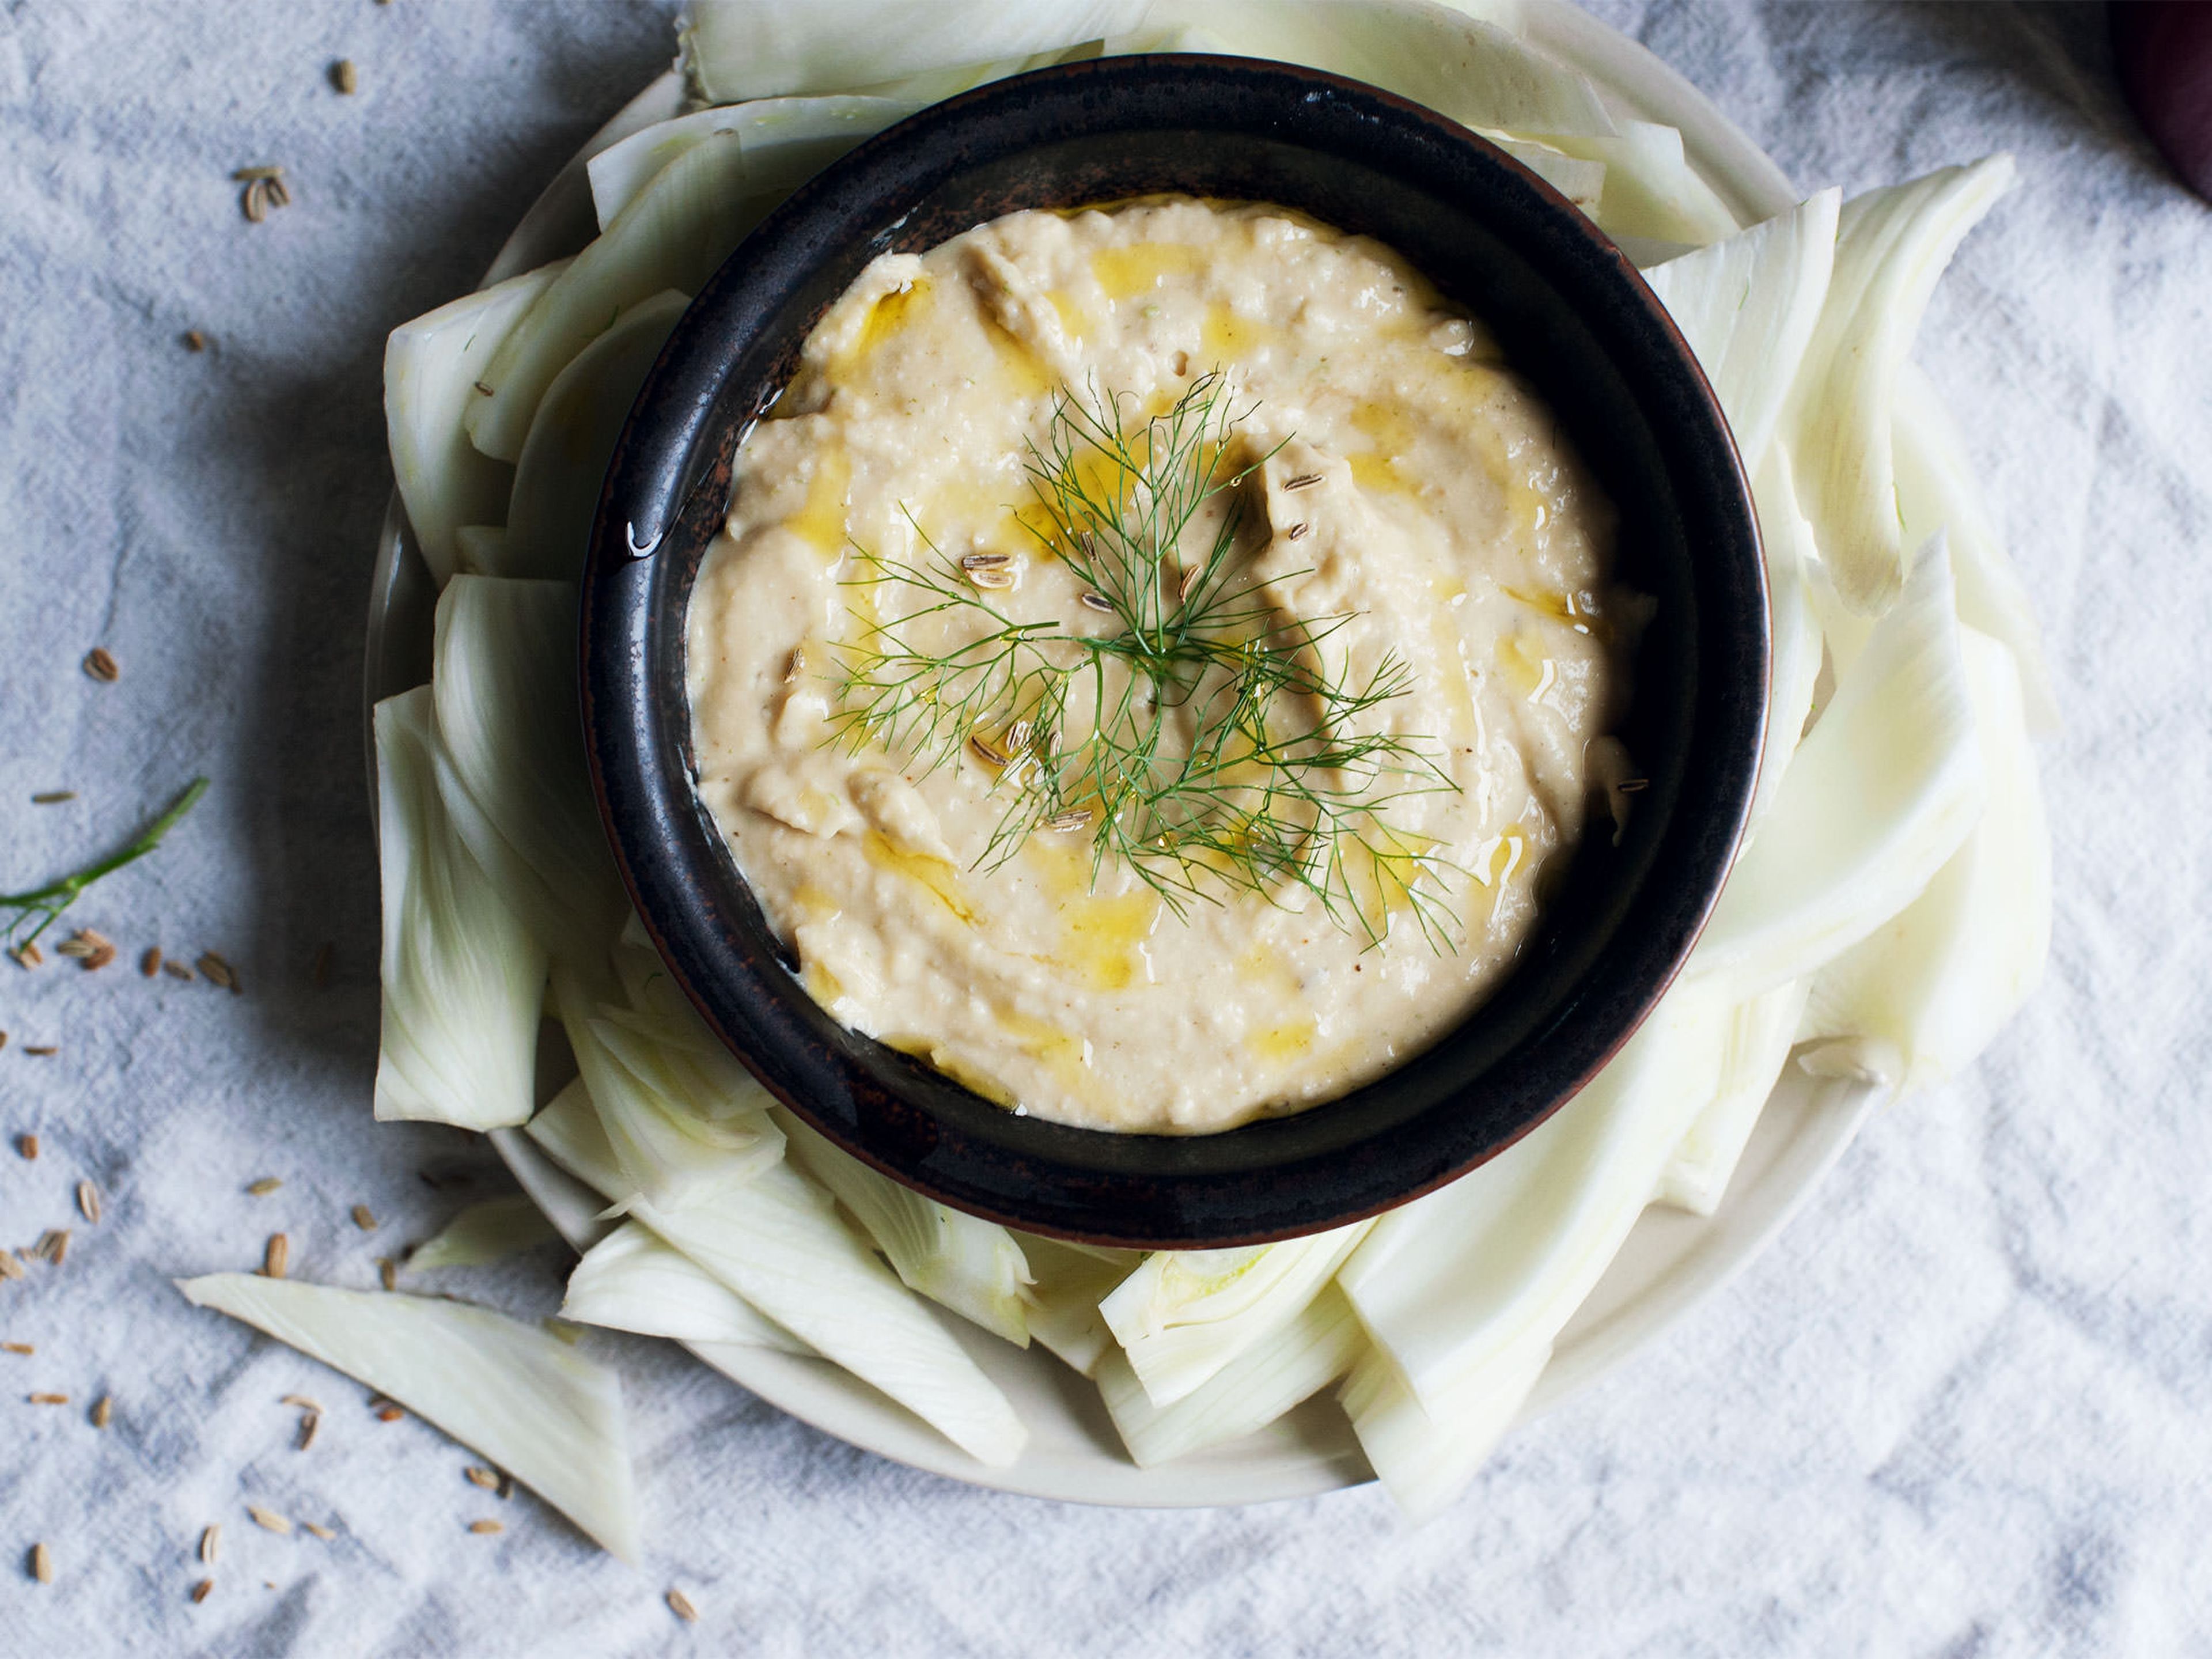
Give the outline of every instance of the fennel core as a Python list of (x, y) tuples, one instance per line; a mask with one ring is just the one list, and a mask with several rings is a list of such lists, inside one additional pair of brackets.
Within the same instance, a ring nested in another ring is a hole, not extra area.
[[(933, 772), (967, 754), (989, 769), (1005, 806), (975, 868), (998, 868), (1032, 836), (1088, 833), (1093, 887), (1109, 860), (1121, 860), (1180, 917), (1192, 901), (1245, 891), (1279, 903), (1310, 896), (1334, 925), (1379, 945), (1396, 908), (1409, 910), (1435, 950), (1449, 947), (1454, 918), (1444, 891), (1450, 864), (1386, 821), (1390, 806), (1414, 794), (1457, 791), (1424, 738), (1385, 729), (1376, 714), (1413, 687), (1410, 666), (1393, 651), (1363, 675), (1325, 648), (1356, 612), (1309, 618), (1283, 613), (1242, 573), (1243, 485), (1268, 455), (1232, 467), (1228, 456), (1239, 420), (1219, 370), (1203, 376), (1165, 413), (1131, 421), (1119, 396), (1060, 394), (1026, 468), (1036, 499), (1018, 517), (1044, 556), (1057, 559), (1085, 585), (1079, 602), (1097, 624), (1018, 619), (994, 595), (1014, 585), (1006, 554), (947, 555), (909, 515), (927, 556), (912, 563), (854, 547), (855, 586), (908, 591), (913, 607), (889, 621), (848, 607), (859, 633), (838, 647), (832, 739), (856, 750), (872, 742)], [(1218, 496), (1226, 504), (1191, 556), (1184, 534)], [(912, 637), (925, 621), (949, 643), (932, 648)]]
[(38, 888), (18, 893), (0, 894), (0, 913), (7, 916), (0, 930), (0, 948), (19, 952), (30, 945), (94, 883), (155, 850), (167, 833), (200, 799), (209, 786), (206, 777), (196, 777), (168, 808), (154, 819), (137, 838), (117, 852)]

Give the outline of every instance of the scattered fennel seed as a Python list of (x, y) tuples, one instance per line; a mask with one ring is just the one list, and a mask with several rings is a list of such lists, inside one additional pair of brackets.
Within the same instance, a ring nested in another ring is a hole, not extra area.
[(339, 59), (332, 65), (331, 75), (331, 82), (336, 90), (342, 95), (353, 95), (358, 89), (358, 76), (355, 64), (349, 59)]
[(33, 1577), (40, 1583), (46, 1584), (52, 1583), (54, 1572), (51, 1549), (44, 1541), (33, 1545), (30, 1558), (30, 1567)]
[(289, 1237), (282, 1231), (271, 1235), (266, 1242), (262, 1274), (275, 1280), (286, 1278), (289, 1264)]
[(357, 1203), (351, 1207), (350, 1218), (357, 1228), (365, 1232), (376, 1231), (378, 1224), (373, 1212), (367, 1205)]
[(115, 683), (119, 678), (119, 668), (114, 658), (104, 647), (94, 647), (84, 658), (82, 665), (85, 673), (100, 683)]
[(100, 1221), (101, 1205), (98, 1189), (89, 1179), (79, 1181), (76, 1187), (76, 1198), (80, 1212), (88, 1224), (96, 1224)]
[(28, 1356), (35, 1353), (35, 1345), (12, 1340), (0, 1341), (0, 1351), (20, 1355)]
[(278, 1189), (283, 1184), (281, 1178), (270, 1176), (258, 1179), (248, 1184), (245, 1190), (249, 1195), (264, 1196)]
[(468, 1530), (472, 1534), (483, 1535), (496, 1534), (504, 1531), (503, 1523), (495, 1519), (481, 1519), (469, 1523)]
[(204, 1578), (194, 1584), (190, 1593), (190, 1600), (196, 1605), (204, 1602), (212, 1592), (215, 1582), (210, 1578)]
[(213, 1565), (216, 1564), (220, 1553), (222, 1528), (219, 1522), (209, 1524), (203, 1531), (198, 1546), (198, 1559), (204, 1565)]
[(89, 1414), (89, 1423), (95, 1430), (105, 1430), (112, 1420), (112, 1395), (103, 1395), (94, 1403)]
[(249, 1504), (246, 1506), (250, 1517), (261, 1528), (275, 1534), (289, 1535), (293, 1529), (292, 1522), (284, 1516), (258, 1504)]
[(141, 957), (140, 970), (143, 976), (150, 979), (155, 977), (160, 972), (164, 964), (162, 953), (158, 946), (149, 946)]
[(77, 792), (67, 790), (35, 793), (31, 798), (33, 804), (42, 805), (59, 804), (72, 801), (77, 799)]
[(666, 1593), (665, 1601), (672, 1611), (681, 1620), (687, 1623), (697, 1623), (699, 1614), (695, 1606), (680, 1589), (671, 1588)]
[(182, 337), (182, 343), (187, 351), (197, 354), (206, 351), (210, 343), (207, 336), (200, 330), (191, 329), (185, 331)]
[(19, 1155), (25, 1160), (34, 1160), (39, 1157), (40, 1146), (38, 1137), (31, 1133), (24, 1133), (17, 1137), (16, 1146)]

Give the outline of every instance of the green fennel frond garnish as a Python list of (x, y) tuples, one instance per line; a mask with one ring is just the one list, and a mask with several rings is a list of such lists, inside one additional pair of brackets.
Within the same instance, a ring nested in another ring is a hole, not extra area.
[[(848, 748), (875, 744), (933, 772), (966, 752), (993, 770), (1005, 807), (976, 867), (996, 868), (1035, 835), (1088, 835), (1093, 885), (1109, 860), (1122, 860), (1180, 916), (1190, 901), (1246, 890), (1279, 902), (1291, 889), (1310, 895), (1335, 925), (1379, 943), (1395, 909), (1408, 908), (1436, 948), (1448, 945), (1453, 916), (1443, 890), (1453, 868), (1425, 840), (1393, 830), (1386, 814), (1410, 795), (1456, 789), (1423, 738), (1382, 729), (1376, 713), (1412, 689), (1409, 665), (1390, 652), (1362, 674), (1328, 646), (1352, 613), (1309, 619), (1284, 614), (1246, 574), (1238, 540), (1246, 520), (1243, 485), (1269, 456), (1231, 466), (1233, 413), (1226, 380), (1206, 374), (1164, 414), (1132, 421), (1119, 398), (1061, 396), (1027, 467), (1036, 500), (1021, 517), (1043, 556), (1058, 559), (1084, 583), (1082, 628), (1065, 619), (1020, 620), (994, 598), (994, 555), (948, 556), (914, 522), (927, 556), (909, 563), (855, 548), (853, 586), (904, 591), (911, 607), (889, 621), (848, 609), (858, 634), (841, 646), (833, 726)], [(1224, 507), (1192, 550), (1186, 533), (1217, 497)]]
[(19, 951), (32, 944), (94, 883), (155, 850), (167, 835), (205, 793), (209, 781), (197, 776), (167, 809), (153, 820), (132, 842), (113, 854), (38, 888), (19, 893), (0, 895), (0, 912), (8, 914), (4, 927), (0, 928), (0, 948)]

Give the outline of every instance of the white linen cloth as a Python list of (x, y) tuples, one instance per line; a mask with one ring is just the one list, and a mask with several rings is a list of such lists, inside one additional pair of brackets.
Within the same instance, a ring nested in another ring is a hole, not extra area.
[[(214, 787), (161, 853), (98, 889), (70, 919), (115, 938), (125, 957), (104, 971), (0, 965), (0, 1243), (72, 1226), (68, 1259), (1, 1290), (0, 1407), (0, 1654), (477, 1655), (708, 1652), (779, 1655), (2160, 1655), (2212, 1651), (2212, 1206), (2206, 1093), (2212, 796), (2212, 212), (2168, 179), (2112, 88), (2101, 8), (1601, 0), (1595, 9), (1698, 82), (1801, 184), (1860, 189), (2007, 147), (2025, 183), (1969, 240), (1930, 310), (1919, 357), (1955, 404), (2048, 629), (2067, 725), (2042, 751), (2057, 844), (2057, 937), (2049, 983), (1974, 1075), (1883, 1115), (1753, 1269), (1610, 1379), (1519, 1433), (1445, 1518), (1409, 1534), (1376, 1489), (1239, 1512), (1114, 1512), (999, 1496), (908, 1471), (805, 1430), (663, 1345), (592, 1334), (628, 1388), (649, 1533), (646, 1569), (623, 1568), (526, 1493), (504, 1504), (463, 1480), (472, 1456), (417, 1421), (378, 1422), (356, 1387), (176, 1295), (170, 1276), (257, 1264), (269, 1232), (289, 1234), (295, 1276), (366, 1287), (374, 1261), (504, 1182), (488, 1152), (459, 1134), (371, 1123), (377, 899), (362, 753), (361, 632), (373, 541), (387, 489), (378, 366), (389, 327), (471, 286), (528, 199), (574, 146), (668, 60), (669, 15), (653, 5), (331, 1), (155, 9), (94, 0), (24, 0), (0, 16), (0, 887), (39, 882), (124, 839), (198, 771)], [(556, 1305), (564, 1259), (556, 1249), (424, 1281), (534, 1315)], [(243, 994), (136, 972), (147, 945), (237, 963)], [(283, 163), (294, 204), (246, 224), (233, 168)], [(246, 1503), (337, 1528), (333, 1541), (257, 1528)], [(313, 1447), (295, 1451), (295, 1390), (327, 1407)], [(96, 684), (77, 665), (104, 644), (122, 678)], [(103, 1194), (97, 1226), (73, 1212), (80, 1178)], [(702, 1614), (688, 1630), (660, 1601), (674, 1584)], [(423, 1170), (474, 1172), (474, 1187), (426, 1186)], [(325, 78), (338, 58), (359, 66), (351, 98)], [(218, 1564), (196, 1559), (202, 1528), (222, 1523)]]

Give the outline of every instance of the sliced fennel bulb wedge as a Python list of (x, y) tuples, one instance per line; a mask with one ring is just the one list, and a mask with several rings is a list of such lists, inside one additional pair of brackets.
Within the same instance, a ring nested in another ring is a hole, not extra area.
[(1693, 1121), (1663, 1170), (1654, 1199), (1706, 1218), (1716, 1212), (1759, 1115), (1788, 1060), (1810, 989), (1810, 981), (1797, 980), (1740, 1005), (1731, 1013), (1717, 1093)]
[(388, 338), (383, 366), (388, 441), (397, 483), (409, 520), (434, 578), (441, 586), (457, 567), (457, 532), (462, 526), (497, 523), (503, 517), (512, 473), (469, 443), (463, 416), (487, 368), (514, 325), (568, 262), (562, 261), (462, 297), (395, 329)]
[(1097, 1366), (1097, 1380), (1110, 1415), (1134, 1462), (1145, 1468), (1243, 1437), (1267, 1425), (1346, 1373), (1366, 1342), (1348, 1302), (1334, 1285), (1325, 1285), (1295, 1317), (1246, 1349), (1200, 1387), (1164, 1407), (1153, 1401), (1140, 1383), (1125, 1353), (1104, 1352)]
[(451, 826), (435, 784), (440, 747), (429, 687), (385, 700), (374, 710), (382, 912), (381, 1030), (374, 1096), (376, 1118), (428, 1120), (483, 1131), (523, 1122), (532, 1112), (537, 1033), (546, 978), (545, 953), (489, 881)]
[(727, 134), (737, 137), (744, 163), (746, 193), (787, 193), (856, 143), (920, 109), (921, 102), (905, 97), (838, 95), (820, 97), (764, 98), (733, 107), (709, 108), (655, 125), (625, 138), (589, 160), (587, 173), (599, 224), (605, 230), (644, 186), (670, 163), (708, 137)]
[(1972, 1062), (2025, 1001), (2041, 978), (2048, 952), (2051, 908), (2051, 848), (2019, 676), (2012, 654), (1998, 642), (1969, 629), (1960, 641), (1988, 791), (1986, 807), (1965, 842), (1910, 905), (1827, 967), (1814, 981), (1801, 1036), (1810, 1039), (1851, 1038), (1889, 1047), (1902, 1065), (1899, 1080), (1911, 1086), (1943, 1080)]
[(1754, 477), (1753, 490), (1767, 575), (1770, 617), (1770, 693), (1760, 769), (1747, 823), (1746, 845), (1751, 844), (1778, 793), (1811, 717), (1823, 664), (1824, 641), (1816, 585), (1817, 556), (1812, 528), (1800, 510), (1786, 445), (1771, 445)]
[(1905, 908), (1962, 842), (1983, 809), (1983, 772), (1970, 694), (1959, 648), (1948, 562), (1940, 539), (1924, 547), (1895, 606), (1875, 624), (1864, 647), (1841, 672), (1834, 696), (1798, 750), (1753, 843), (1735, 865), (1687, 969), (1735, 1002), (1818, 969)]
[(1328, 1231), (1272, 1244), (1224, 1249), (1152, 1253), (1100, 1305), (1101, 1313), (1153, 1403), (1167, 1407), (1194, 1392), (1239, 1355), (1295, 1319), (1376, 1224), (1359, 1222)]
[(642, 1053), (646, 1071), (634, 1070), (610, 1037), (621, 1036), (572, 978), (556, 971), (554, 1000), (612, 1159), (614, 1186), (600, 1188), (620, 1205), (641, 1197), (670, 1212), (720, 1199), (730, 1188), (756, 1176), (782, 1157), (782, 1136), (759, 1110), (713, 1116), (671, 1084), (672, 1073), (647, 1048)]
[(458, 830), (506, 902), (522, 916), (556, 958), (573, 963), (601, 962), (620, 925), (625, 905), (589, 787), (576, 695), (576, 589), (574, 584), (457, 575), (441, 597), (435, 614), (433, 684), (441, 738), (452, 771), (441, 783)]
[(619, 1381), (614, 1373), (544, 1330), (487, 1310), (442, 1298), (359, 1292), (242, 1273), (219, 1273), (177, 1282), (186, 1299), (240, 1320), (388, 1396), (468, 1446), (534, 1491), (617, 1557), (635, 1565), (640, 1555), (639, 1528)]
[(570, 1276), (561, 1316), (571, 1321), (691, 1343), (739, 1345), (808, 1356), (815, 1351), (760, 1314), (708, 1273), (636, 1222), (625, 1222), (585, 1254)]
[(1548, 1347), (1613, 1257), (1655, 1189), (1661, 1170), (1697, 1114), (1716, 1093), (1729, 1032), (1728, 1005), (1699, 987), (1678, 983), (1597, 1077), (1535, 1130), (1468, 1175), (1381, 1218), (1338, 1278), (1370, 1335), (1441, 1425), (1455, 1391), (1511, 1352)]
[(859, 1223), (907, 1286), (1018, 1346), (1028, 1347), (1030, 1337), (1024, 1291), (1031, 1278), (1022, 1249), (1005, 1227), (934, 1202), (860, 1164), (785, 1111), (774, 1113), (797, 1164), (834, 1196)]
[(1320, 68), (1382, 87), (1466, 125), (1556, 143), (1555, 135), (1612, 135), (1618, 131), (1593, 85), (1578, 72), (1492, 22), (1416, 0), (1157, 0), (1146, 18), (1147, 29), (1193, 28), (1216, 43), (1208, 49)]
[(1028, 1436), (1009, 1401), (947, 1331), (836, 1215), (827, 1195), (787, 1164), (777, 1164), (729, 1193), (679, 1211), (665, 1212), (642, 1199), (630, 1206), (635, 1218), (711, 1273), (761, 1313), (921, 1418), (983, 1463), (1002, 1467), (1017, 1458)]
[(1960, 622), (1995, 638), (2012, 651), (2018, 668), (2031, 732), (2045, 736), (2059, 728), (2058, 706), (2043, 650), (2041, 634), (2024, 582), (2002, 546), (1955, 422), (1938, 391), (1917, 365), (1907, 361), (1899, 376), (1893, 431), (1899, 502), (1906, 536), (1914, 544), (1942, 530), (1951, 550)]
[(1533, 1336), (1516, 1341), (1465, 1378), (1427, 1400), (1416, 1395), (1384, 1352), (1371, 1348), (1357, 1363), (1339, 1395), (1375, 1474), (1407, 1520), (1418, 1525), (1439, 1515), (1465, 1490), (1519, 1413), (1552, 1356), (1550, 1342)]
[(539, 401), (556, 374), (625, 310), (665, 289), (694, 295), (762, 215), (763, 205), (747, 193), (743, 155), (736, 137), (709, 136), (661, 169), (598, 239), (586, 246), (537, 298), (479, 379), (491, 389), (470, 401), (465, 416), (471, 441), (484, 453), (509, 462), (518, 459)]
[(1791, 211), (1642, 273), (1698, 359), (1727, 416), (1747, 475), (1758, 477), (1821, 311), (1833, 264), (1840, 195), (1833, 189), (1817, 193)]
[(483, 1265), (553, 1240), (560, 1236), (531, 1198), (519, 1194), (480, 1202), (464, 1208), (434, 1237), (410, 1252), (404, 1262), (409, 1271)]
[(1612, 134), (1575, 130), (1544, 134), (1547, 142), (1570, 155), (1605, 165), (1604, 187), (1594, 220), (1608, 236), (1621, 240), (1700, 246), (1735, 234), (1740, 228), (1732, 212), (1688, 161), (1678, 129), (1644, 121), (1626, 121)]
[(992, 60), (1049, 53), (1136, 28), (1146, 20), (1147, 0), (812, 0), (796, 7), (775, 0), (692, 0), (688, 22), (679, 27), (680, 64), (696, 96), (703, 102), (728, 103), (772, 96), (850, 91), (928, 71)]
[(1898, 380), (1931, 292), (1962, 240), (2014, 181), (2014, 162), (2002, 154), (1967, 167), (1944, 169), (1909, 184), (1869, 192), (1845, 204), (1839, 218), (1837, 254), (1828, 293), (1784, 427), (1799, 465), (1798, 485), (1839, 595), (1856, 611), (1877, 616), (1896, 599), (1908, 569), (1894, 482), (1892, 421)]
[(610, 1200), (617, 1199), (624, 1184), (620, 1167), (580, 1076), (571, 1080), (526, 1123), (525, 1131), (562, 1170)]
[(1139, 1252), (1080, 1246), (1025, 1233), (1016, 1233), (1032, 1279), (1026, 1291), (1028, 1329), (1036, 1340), (1081, 1375), (1094, 1376), (1103, 1356), (1115, 1345), (1097, 1304), (1138, 1267), (1143, 1257)]
[(487, 574), (580, 582), (594, 515), (617, 437), (649, 370), (689, 301), (685, 295), (669, 289), (630, 308), (553, 379), (538, 406), (518, 461), (498, 565)]

